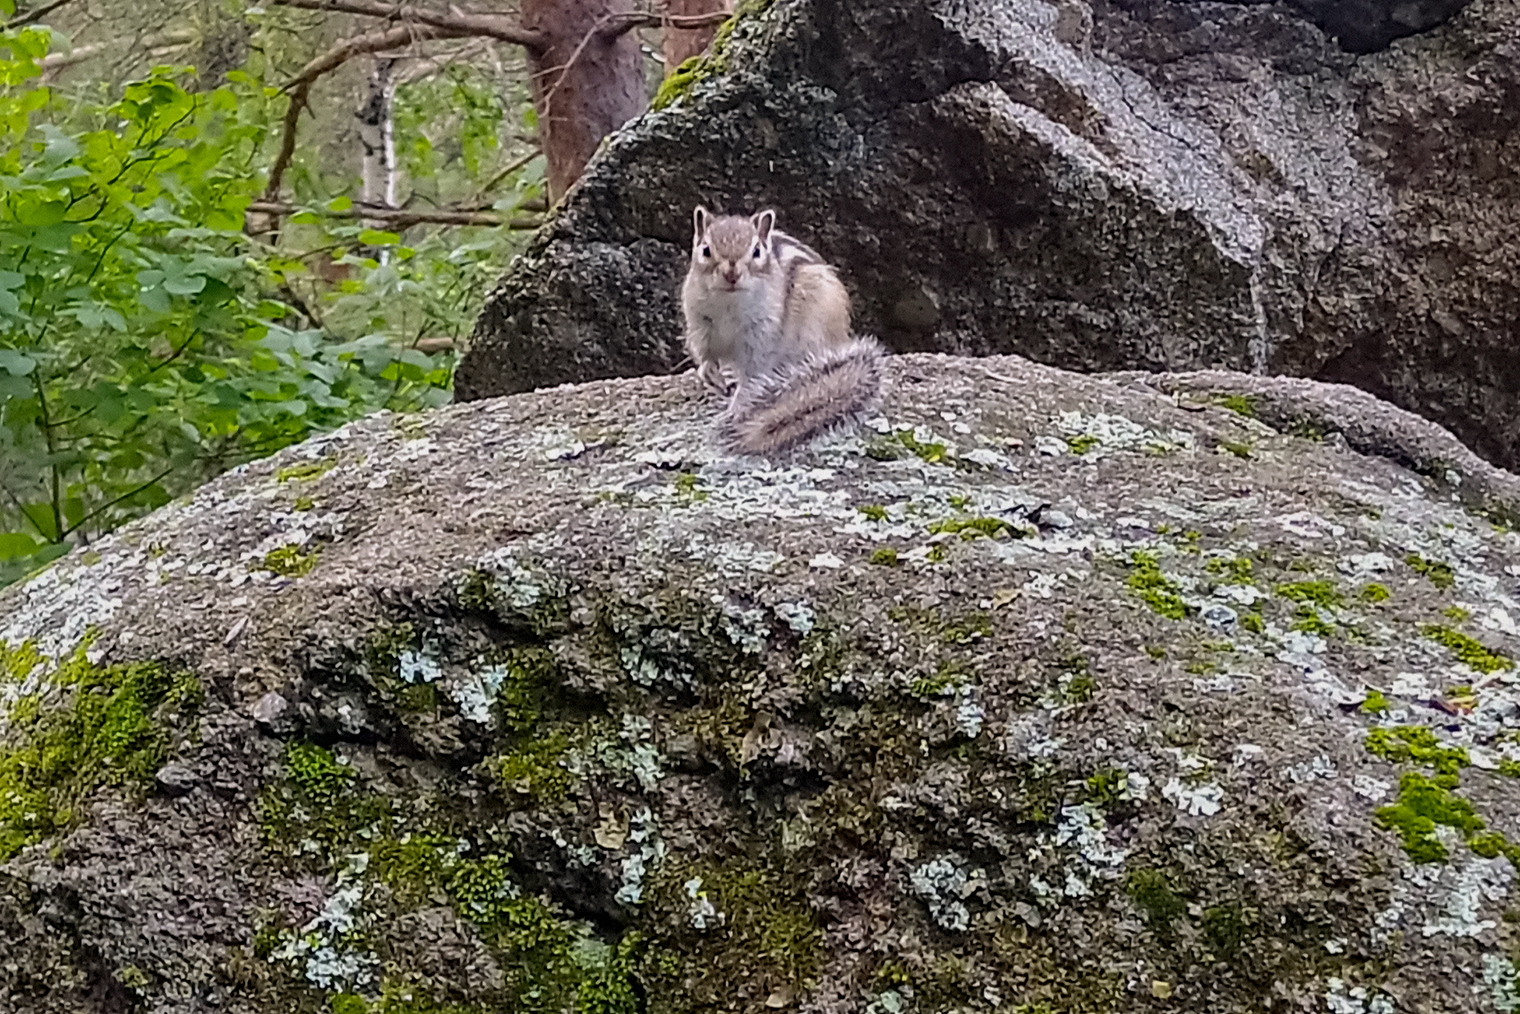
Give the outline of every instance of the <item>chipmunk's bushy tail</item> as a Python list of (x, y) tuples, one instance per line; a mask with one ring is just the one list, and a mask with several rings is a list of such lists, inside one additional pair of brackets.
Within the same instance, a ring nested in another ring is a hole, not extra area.
[(858, 336), (839, 348), (820, 353), (786, 367), (770, 377), (748, 383), (738, 391), (731, 406), (718, 420), (718, 440), (729, 453), (763, 456), (781, 455), (828, 433), (856, 425), (878, 404), (881, 395), (884, 350), (874, 338)]

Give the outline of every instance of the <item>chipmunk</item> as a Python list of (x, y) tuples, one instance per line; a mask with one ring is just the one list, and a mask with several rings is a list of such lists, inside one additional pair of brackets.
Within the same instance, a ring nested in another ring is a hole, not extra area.
[(695, 210), (691, 265), (682, 289), (687, 346), (702, 381), (722, 394), (728, 391), (724, 370), (734, 373), (733, 398), (719, 420), (719, 441), (731, 452), (758, 455), (780, 454), (834, 429), (853, 424), (875, 405), (880, 393), (882, 347), (872, 338), (850, 336), (850, 298), (832, 267), (808, 246), (775, 228), (775, 212), (768, 209), (750, 217), (714, 215), (699, 205)]

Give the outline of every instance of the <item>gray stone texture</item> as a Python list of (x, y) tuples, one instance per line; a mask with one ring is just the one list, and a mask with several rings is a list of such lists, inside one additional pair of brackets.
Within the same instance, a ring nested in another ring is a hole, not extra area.
[(683, 362), (676, 289), (686, 264), (691, 206), (701, 202), (729, 211), (775, 206), (782, 224), (838, 263), (856, 301), (857, 325), (900, 351), (1013, 352), (1076, 370), (1221, 368), (1349, 382), (1447, 426), (1485, 458), (1514, 468), (1520, 458), (1520, 51), (1520, 3), (1204, 3), (1133, 0), (1051, 6), (1037, 0), (776, 0), (748, 6), (722, 53), (672, 105), (650, 112), (610, 139), (581, 182), (492, 294), (456, 380), (461, 401), (597, 377), (672, 372)]

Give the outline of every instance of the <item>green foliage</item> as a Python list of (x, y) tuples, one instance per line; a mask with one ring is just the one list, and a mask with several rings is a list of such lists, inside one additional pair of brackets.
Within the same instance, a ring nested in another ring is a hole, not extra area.
[(897, 550), (891, 547), (878, 547), (869, 558), (869, 563), (880, 566), (897, 566), (900, 562)]
[[(86, 797), (102, 785), (146, 786), (167, 757), (173, 728), (186, 722), (199, 707), (202, 689), (193, 675), (171, 672), (156, 664), (144, 662), (102, 667), (89, 663), (83, 644), (50, 670), (41, 671), (38, 685), (47, 689), (19, 698), (9, 709), (4, 743), (0, 743), (0, 863), (26, 846), (72, 826)], [(12, 648), (0, 641), (0, 680), (22, 680), (46, 664), (31, 645)]]
[[(52, 45), (52, 33), (41, 27), (0, 32), (0, 490), (0, 585), (11, 581), (80, 543), (144, 513), (226, 469), (380, 409), (408, 411), (444, 403), (451, 382), (452, 354), (418, 352), (419, 340), (462, 337), (515, 242), (505, 230), (436, 230), (411, 241), (327, 214), (346, 204), (309, 165), (303, 148), (290, 174), (309, 213), (289, 219), (277, 235), (245, 231), (245, 210), (264, 190), (285, 98), (246, 71), (232, 71), (219, 89), (196, 92), (191, 69), (162, 67), (106, 96), (105, 86), (66, 96), (42, 84), (39, 63)], [(450, 197), (492, 191), (495, 209), (508, 214), (541, 194), (542, 160), (499, 172), (503, 99), (467, 67), (401, 86), (395, 116), (404, 157), (415, 177)], [(430, 130), (447, 150), (431, 148)]]

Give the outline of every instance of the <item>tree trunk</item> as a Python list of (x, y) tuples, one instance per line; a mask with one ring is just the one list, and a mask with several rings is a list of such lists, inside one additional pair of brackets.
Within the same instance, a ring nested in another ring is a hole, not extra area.
[(542, 49), (528, 54), (533, 101), (539, 117), (538, 134), (547, 162), (547, 181), (551, 201), (557, 201), (578, 178), (603, 138), (640, 113), (647, 103), (638, 41), (631, 32), (614, 33), (607, 28), (613, 16), (634, 10), (633, 0), (521, 0), (522, 25), (542, 33), (547, 42)]
[[(665, 73), (668, 77), (687, 59), (702, 53), (711, 42), (716, 30), (716, 26), (699, 29), (678, 29), (666, 26), (663, 37), (663, 55), (665, 62)], [(732, 0), (667, 0), (664, 13), (671, 16), (696, 15), (733, 11)]]
[[(359, 136), (363, 152), (361, 170), (361, 203), (392, 207), (395, 203), (397, 183), (393, 125), (393, 103), (395, 84), (393, 75), (395, 59), (376, 57), (368, 79), (364, 103), (356, 115), (359, 122)], [(383, 220), (367, 219), (363, 222), (368, 228), (382, 230), (389, 227)], [(389, 251), (383, 250), (378, 255), (383, 264), (388, 259)]]

